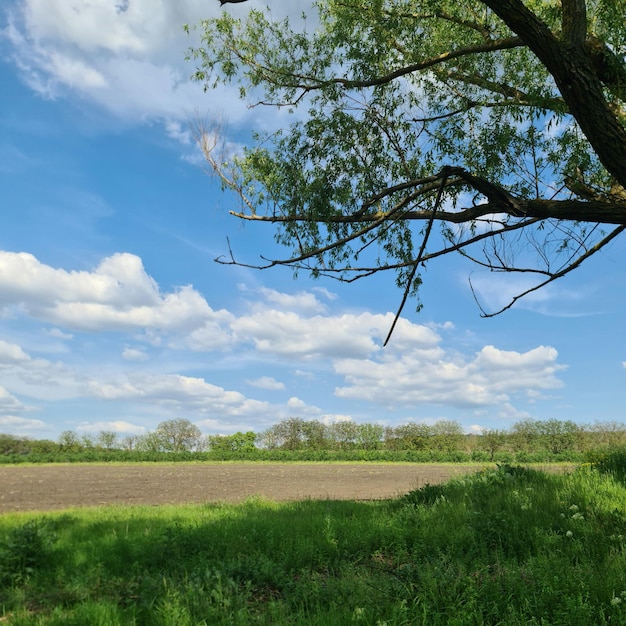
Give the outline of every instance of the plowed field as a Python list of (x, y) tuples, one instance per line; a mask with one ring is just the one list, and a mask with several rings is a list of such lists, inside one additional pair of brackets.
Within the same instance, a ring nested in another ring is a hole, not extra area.
[(403, 494), (429, 483), (436, 484), (458, 475), (479, 470), (478, 465), (363, 464), (283, 464), (226, 463), (222, 464), (82, 465), (0, 466), (0, 512), (62, 509), (81, 506), (118, 505), (149, 505), (227, 501), (236, 502), (255, 495), (275, 500), (330, 499), (347, 499), (364, 500), (389, 498)]

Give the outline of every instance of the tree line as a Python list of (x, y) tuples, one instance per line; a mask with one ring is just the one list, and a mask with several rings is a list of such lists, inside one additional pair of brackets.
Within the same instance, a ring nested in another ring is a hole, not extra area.
[(347, 421), (327, 422), (291, 417), (275, 424), (261, 432), (239, 432), (228, 435), (203, 435), (198, 426), (183, 418), (163, 421), (152, 431), (142, 435), (126, 435), (104, 430), (94, 435), (65, 431), (54, 441), (0, 434), (0, 461), (5, 462), (36, 461), (161, 460), (211, 460), (234, 459), (269, 460), (489, 461), (522, 462), (558, 460), (580, 460), (592, 452), (626, 446), (626, 425), (620, 422), (608, 421), (580, 425), (570, 420), (521, 420), (506, 429), (485, 429), (476, 434), (465, 434), (460, 423), (453, 420), (440, 420), (433, 423), (413, 422), (395, 426)]

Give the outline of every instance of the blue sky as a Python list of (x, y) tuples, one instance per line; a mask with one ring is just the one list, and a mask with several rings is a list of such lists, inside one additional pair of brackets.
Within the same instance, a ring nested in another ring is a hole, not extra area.
[[(193, 42), (181, 27), (219, 14), (218, 0), (74, 0), (13, 0), (2, 4), (0, 20), (0, 432), (51, 439), (67, 428), (85, 434), (114, 429), (123, 435), (149, 432), (165, 419), (187, 417), (208, 434), (264, 429), (287, 416), (324, 420), (349, 419), (395, 425), (410, 421), (458, 420), (467, 432), (487, 428), (507, 428), (520, 419), (570, 419), (582, 424), (623, 419), (626, 350), (624, 330), (625, 240), (620, 240), (577, 272), (497, 318), (481, 319), (467, 282), (470, 275), (484, 303), (495, 306), (517, 284), (512, 277), (482, 274), (458, 258), (445, 259), (425, 272), (424, 309), (419, 315), (409, 303), (389, 347), (381, 346), (402, 295), (390, 275), (351, 285), (299, 276), (296, 281), (286, 268), (260, 272), (215, 264), (214, 257), (227, 253), (227, 236), (239, 258), (254, 262), (260, 254), (280, 257), (270, 225), (242, 224), (227, 214), (236, 204), (205, 171), (189, 127), (197, 117), (224, 122), (232, 139), (242, 143), (252, 129), (277, 127), (286, 121), (273, 110), (247, 109), (228, 88), (207, 94), (186, 79), (194, 68), (184, 62), (185, 51)], [(279, 18), (288, 10), (297, 16), (308, 3), (273, 0), (272, 9)], [(242, 15), (251, 3), (224, 7)]]

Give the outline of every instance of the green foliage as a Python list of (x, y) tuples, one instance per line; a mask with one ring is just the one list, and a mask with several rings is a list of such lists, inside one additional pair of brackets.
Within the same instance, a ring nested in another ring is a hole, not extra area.
[[(54, 539), (45, 519), (41, 520), (32, 519), (23, 525), (13, 529), (4, 540), (0, 542), (0, 585), (21, 584), (28, 580), (41, 567), (50, 565), (48, 561)], [(0, 604), (2, 598), (0, 593)]]
[(603, 473), (609, 474), (622, 482), (626, 483), (626, 447), (610, 449), (605, 451), (595, 451), (588, 454), (588, 458), (594, 468)]
[(87, 443), (69, 430), (63, 434), (64, 444), (0, 435), (0, 463), (92, 462), (231, 461), (239, 460), (262, 461), (306, 461), (501, 462), (537, 463), (561, 461), (573, 462), (580, 461), (593, 451), (605, 451), (626, 444), (626, 425), (615, 422), (597, 422), (591, 425), (581, 426), (569, 421), (550, 420), (542, 421), (526, 419), (514, 424), (507, 430), (486, 430), (480, 435), (464, 434), (459, 423), (451, 420), (441, 420), (432, 424), (410, 422), (395, 427), (345, 421), (328, 424), (315, 420), (289, 418), (260, 433), (251, 432), (208, 436), (205, 444), (198, 431), (193, 430), (188, 439), (166, 440), (163, 424), (177, 426), (177, 421), (165, 422), (156, 430), (129, 442), (112, 437), (113, 433), (106, 433)]
[(199, 428), (186, 419), (179, 418), (165, 421), (160, 423), (154, 433), (155, 438), (157, 442), (158, 449), (167, 452), (184, 452), (196, 450), (200, 447), (201, 439), (201, 432)]
[(11, 514), (0, 517), (0, 544), (7, 559), (0, 561), (4, 574), (0, 609), (14, 626), (77, 624), (157, 626), (257, 624), (411, 626), (548, 624), (556, 626), (623, 623), (625, 618), (626, 518), (626, 486), (588, 466), (570, 474), (552, 475), (505, 464), (438, 485), (429, 485), (396, 500), (373, 502), (310, 501), (278, 503), (252, 498), (239, 505), (209, 505), (83, 509), (40, 516)]
[[(280, 263), (345, 280), (353, 280), (391, 269), (406, 292), (416, 291), (422, 283), (418, 268), (431, 259), (456, 250), (481, 266), (498, 271), (538, 271), (549, 282), (570, 270), (611, 240), (583, 223), (623, 224), (625, 175), (622, 163), (626, 144), (624, 129), (626, 25), (617, 0), (589, 0), (573, 21), (565, 3), (549, 2), (426, 0), (331, 0), (315, 3), (315, 27), (296, 30), (288, 19), (278, 21), (270, 12), (250, 9), (243, 20), (226, 12), (197, 26), (202, 42), (188, 53), (195, 66), (194, 78), (208, 90), (227, 83), (238, 86), (241, 99), (298, 112), (289, 127), (256, 138), (240, 155), (212, 155), (205, 144), (205, 154), (226, 187), (240, 196), (243, 219), (259, 219), (276, 224), (276, 240), (290, 249), (291, 256)], [(568, 19), (584, 37), (574, 53)], [(441, 230), (434, 235), (426, 222), (441, 221)], [(603, 203), (607, 214), (594, 213), (595, 203)]]
[(257, 436), (252, 430), (245, 433), (239, 432), (229, 436), (221, 435), (209, 436), (208, 441), (209, 447), (212, 452), (250, 453), (256, 451), (255, 444)]

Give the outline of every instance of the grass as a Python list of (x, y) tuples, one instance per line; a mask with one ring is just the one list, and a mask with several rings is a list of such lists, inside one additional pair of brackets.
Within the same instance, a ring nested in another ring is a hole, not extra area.
[(375, 502), (309, 501), (282, 504), (253, 498), (241, 504), (80, 509), (48, 514), (10, 514), (0, 517), (0, 623), (14, 625), (164, 626), (273, 624), (314, 625), (553, 625), (626, 623), (626, 486), (605, 464), (603, 472), (587, 466), (565, 476), (506, 466), (453, 480), (445, 485), (427, 486), (399, 499)]

